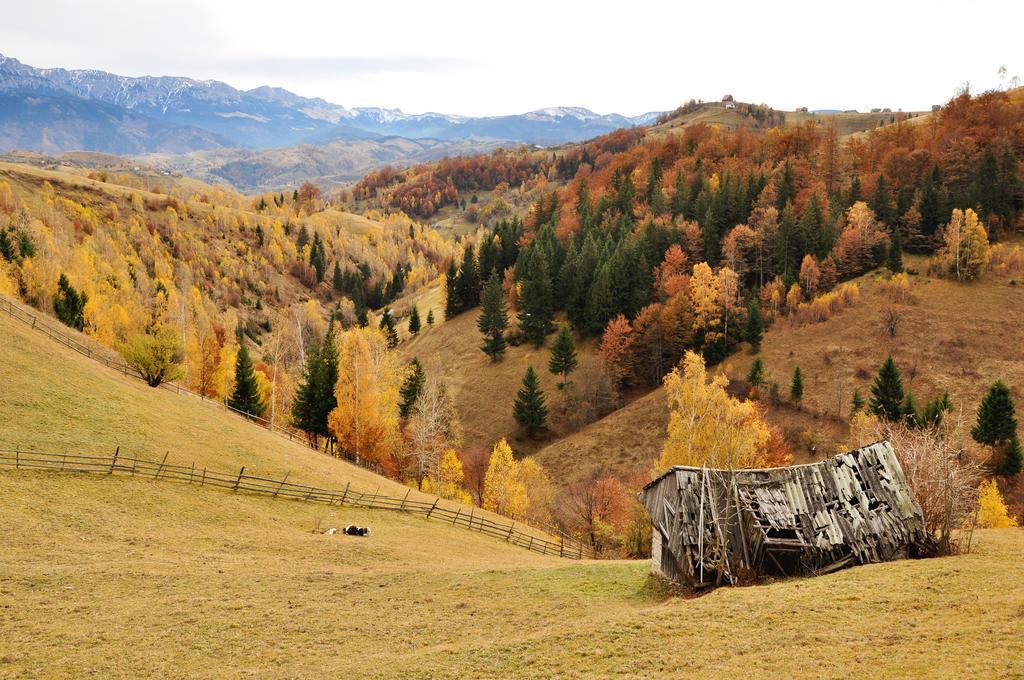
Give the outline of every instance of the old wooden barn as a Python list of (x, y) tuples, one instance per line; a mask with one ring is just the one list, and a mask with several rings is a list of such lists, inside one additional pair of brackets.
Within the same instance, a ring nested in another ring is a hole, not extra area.
[(891, 444), (883, 441), (817, 463), (780, 468), (729, 470), (676, 466), (648, 484), (640, 496), (652, 519), (652, 570), (676, 582), (700, 588), (759, 577), (826, 573), (850, 565), (929, 555), (932, 543), (924, 525), (921, 509), (915, 500)]

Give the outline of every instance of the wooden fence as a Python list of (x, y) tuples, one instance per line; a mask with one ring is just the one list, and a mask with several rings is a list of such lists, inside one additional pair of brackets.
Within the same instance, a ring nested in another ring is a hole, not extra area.
[(326, 489), (288, 482), (288, 474), (281, 480), (246, 474), (244, 465), (236, 475), (203, 467), (168, 464), (166, 455), (161, 462), (121, 455), (119, 449), (110, 457), (13, 449), (0, 449), (0, 468), (55, 471), (109, 475), (119, 474), (182, 482), (299, 501), (360, 508), (390, 510), (409, 513), (485, 534), (541, 554), (574, 559), (592, 558), (593, 554), (580, 543), (560, 535), (545, 538), (518, 528), (516, 522), (505, 524), (485, 517), (474, 507), (459, 506), (454, 509), (439, 505), (440, 499), (429, 501), (409, 499), (410, 491), (403, 498), (359, 491), (348, 485), (343, 489)]

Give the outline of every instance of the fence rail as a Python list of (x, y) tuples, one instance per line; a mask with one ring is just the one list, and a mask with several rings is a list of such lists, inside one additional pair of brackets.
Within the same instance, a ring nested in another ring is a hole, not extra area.
[(117, 474), (181, 482), (273, 497), (348, 507), (399, 511), (422, 516), (481, 533), (541, 554), (576, 559), (594, 557), (581, 543), (560, 536), (544, 538), (517, 528), (517, 523), (505, 524), (481, 515), (472, 507), (467, 511), (461, 506), (454, 509), (441, 506), (438, 502), (396, 497), (359, 491), (348, 485), (343, 489), (327, 489), (289, 482), (286, 477), (277, 479), (245, 474), (245, 468), (234, 474), (202, 467), (168, 464), (166, 455), (161, 462), (121, 455), (119, 448), (111, 457), (14, 449), (0, 449), (0, 468), (98, 474), (107, 476)]

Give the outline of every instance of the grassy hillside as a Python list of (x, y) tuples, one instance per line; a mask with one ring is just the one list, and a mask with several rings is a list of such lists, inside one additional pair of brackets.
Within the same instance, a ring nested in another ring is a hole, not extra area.
[[(824, 414), (848, 416), (853, 389), (859, 388), (866, 401), (870, 395), (870, 386), (881, 363), (891, 353), (902, 372), (904, 388), (913, 392), (918, 406), (948, 390), (955, 408), (969, 427), (987, 387), (998, 378), (1008, 383), (1018, 404), (1024, 397), (1024, 345), (1020, 332), (1024, 311), (1024, 287), (994, 273), (975, 283), (962, 283), (920, 275), (911, 277), (913, 298), (908, 305), (893, 303), (885, 292), (880, 272), (861, 278), (862, 302), (823, 323), (797, 327), (784, 320), (775, 324), (765, 336), (761, 354), (768, 371), (786, 394), (794, 366), (800, 365), (804, 378), (804, 406)], [(881, 317), (886, 308), (895, 308), (903, 315), (895, 337), (890, 337), (883, 329)], [(754, 357), (747, 355), (733, 360), (731, 375), (738, 379), (745, 376)], [(907, 267), (923, 271), (927, 266), (925, 258), (908, 257)]]
[[(0, 423), (0, 448), (19, 448), (109, 456), (119, 446), (122, 454), (160, 461), (166, 452), (168, 464), (195, 465), (233, 474), (244, 465), (248, 474), (280, 479), (287, 473), (289, 481), (340, 490), (350, 483), (354, 489), (403, 497), (410, 489), (345, 461), (319, 453), (224, 411), (218, 404), (183, 394), (149, 388), (142, 381), (122, 375), (46, 338), (42, 334), (0, 313), (0, 347), (5, 348), (0, 366)], [(434, 499), (413, 490), (410, 498)], [(455, 503), (441, 501), (442, 505), (455, 507)]]

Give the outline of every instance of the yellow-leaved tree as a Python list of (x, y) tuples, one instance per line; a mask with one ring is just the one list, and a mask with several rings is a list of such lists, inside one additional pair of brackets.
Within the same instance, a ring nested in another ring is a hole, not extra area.
[(358, 461), (364, 460), (376, 463), (389, 475), (398, 474), (395, 454), (400, 442), (398, 425), (399, 419), (399, 393), (403, 370), (387, 349), (385, 336), (377, 329), (356, 327), (341, 333), (337, 340), (339, 353), (338, 366), (339, 375), (335, 390), (337, 405), (328, 416), (328, 425), (337, 440), (340, 450)]
[(991, 479), (982, 483), (979, 490), (979, 507), (977, 519), (978, 526), (988, 528), (1009, 528), (1019, 526), (1015, 518), (1009, 516), (1008, 509), (1000, 493), (996, 481)]
[(753, 402), (738, 400), (729, 396), (725, 389), (728, 380), (723, 374), (716, 375), (709, 383), (703, 358), (688, 350), (683, 359), (683, 371), (676, 367), (664, 380), (670, 413), (668, 433), (658, 465), (661, 470), (677, 465), (698, 466), (706, 465), (713, 468), (738, 468), (761, 467), (767, 463), (767, 453), (771, 432)]
[(437, 466), (435, 475), (424, 479), (422, 488), (425, 492), (434, 494), (438, 496), (468, 504), (472, 504), (472, 498), (462, 485), (465, 477), (462, 463), (455, 449), (450, 449), (445, 452)]
[(504, 438), (494, 446), (484, 481), (483, 508), (516, 519), (522, 519), (527, 509), (528, 497), (525, 485), (521, 477), (519, 464), (513, 456), (510, 446)]
[(722, 321), (723, 311), (721, 303), (722, 293), (720, 282), (706, 262), (702, 262), (695, 265), (690, 282), (690, 286), (694, 310), (694, 329), (698, 331), (703, 330), (705, 344), (711, 344), (722, 336)]
[(953, 209), (951, 219), (944, 232), (944, 246), (938, 258), (948, 268), (948, 272), (960, 281), (973, 280), (980, 278), (991, 256), (991, 251), (986, 230), (975, 212), (971, 208), (964, 211)]

